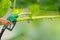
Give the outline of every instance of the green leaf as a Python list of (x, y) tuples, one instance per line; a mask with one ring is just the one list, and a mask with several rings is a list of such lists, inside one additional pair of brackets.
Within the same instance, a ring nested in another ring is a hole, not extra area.
[(10, 0), (0, 0), (0, 18), (4, 16), (8, 10), (10, 6)]
[(34, 4), (29, 6), (28, 5), (28, 9), (32, 14), (33, 15), (39, 14), (38, 13), (40, 10), (40, 5), (36, 4)]

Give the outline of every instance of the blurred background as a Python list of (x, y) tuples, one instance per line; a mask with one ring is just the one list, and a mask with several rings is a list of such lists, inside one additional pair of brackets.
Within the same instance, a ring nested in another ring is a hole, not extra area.
[[(28, 23), (28, 20), (22, 21), (21, 22), (17, 22), (16, 26), (15, 26), (15, 28), (13, 29), (13, 31), (9, 31), (7, 30), (4, 33), (2, 37), (2, 40), (60, 40), (60, 18), (49, 18), (49, 19), (46, 19), (44, 18), (44, 19), (37, 19), (37, 20), (33, 20), (30, 22)], [(26, 9), (28, 9), (32, 13), (32, 16), (48, 16), (48, 15), (60, 15), (60, 0), (16, 0), (16, 5), (15, 5), (16, 7), (15, 7), (16, 9), (22, 9), (22, 10), (28, 11)], [(9, 16), (11, 11), (14, 7), (13, 5), (14, 5), (14, 0), (9, 0), (8, 2), (7, 0), (0, 0), (1, 2), (0, 2), (0, 5), (2, 5), (2, 6), (0, 6), (1, 12), (0, 13), (2, 13), (1, 15), (3, 15), (3, 16), (0, 16), (6, 19)], [(4, 6), (1, 4), (4, 3)], [(11, 4), (10, 4), (10, 1), (11, 1)], [(9, 11), (6, 13), (6, 11)], [(11, 7), (10, 9), (9, 7)], [(9, 10), (7, 10), (8, 8)], [(3, 15), (4, 13), (5, 15)], [(6, 11), (5, 10), (6, 9)], [(5, 12), (4, 11), (5, 11)], [(5, 13), (6, 13), (6, 14)], [(2, 26), (2, 25), (1, 26)], [(2, 27), (1, 28), (2, 28)]]

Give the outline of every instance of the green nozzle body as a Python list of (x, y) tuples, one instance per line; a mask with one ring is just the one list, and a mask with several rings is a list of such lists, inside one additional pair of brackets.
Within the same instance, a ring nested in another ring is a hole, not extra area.
[[(9, 20), (11, 22), (15, 21), (18, 17), (18, 14), (12, 14), (6, 19)], [(6, 29), (6, 26), (3, 26), (3, 29)]]
[(6, 19), (12, 22), (18, 18), (18, 14), (12, 14)]

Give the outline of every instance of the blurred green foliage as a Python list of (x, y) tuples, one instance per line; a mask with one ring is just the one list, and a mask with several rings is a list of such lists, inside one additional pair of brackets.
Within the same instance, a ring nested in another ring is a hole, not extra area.
[(33, 5), (28, 6), (28, 10), (33, 14), (31, 15), (37, 15), (38, 12), (39, 14), (40, 10), (40, 5), (36, 4), (31, 4)]
[[(58, 2), (60, 1), (56, 0), (16, 0), (16, 8), (24, 8), (32, 4), (39, 4), (41, 9), (42, 10), (53, 11), (57, 11), (58, 9), (59, 4), (58, 6), (59, 3)], [(13, 3), (13, 0), (12, 1)]]
[[(20, 22), (22, 23), (17, 23), (17, 26), (15, 27), (16, 33), (19, 33), (20, 32), (20, 34), (19, 34), (14, 38), (10, 40), (60, 40), (60, 21), (59, 23), (60, 19), (60, 18), (55, 18), (54, 20), (48, 19), (39, 19), (41, 20), (37, 19), (39, 20), (34, 20), (30, 23), (25, 22), (27, 21)], [(19, 32), (18, 32), (16, 31), (20, 31)], [(33, 23), (34, 23), (34, 24), (33, 25)], [(18, 29), (19, 30), (17, 30), (17, 29)]]
[(0, 18), (4, 16), (8, 10), (10, 6), (10, 0), (0, 0)]
[[(33, 4), (37, 2), (37, 0), (16, 0), (16, 8), (24, 8), (28, 6), (29, 5)], [(15, 0), (10, 0), (13, 2)]]
[(55, 11), (58, 10), (58, 0), (40, 0), (40, 2), (39, 2), (41, 6), (42, 9), (45, 10)]

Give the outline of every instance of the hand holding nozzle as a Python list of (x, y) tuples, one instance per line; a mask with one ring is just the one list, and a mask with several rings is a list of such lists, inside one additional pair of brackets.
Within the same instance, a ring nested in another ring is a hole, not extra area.
[[(16, 20), (18, 17), (18, 15), (16, 14), (12, 14), (6, 19), (8, 20), (5, 20), (1, 19), (0, 22), (2, 22), (3, 26), (4, 25), (0, 33), (0, 40), (5, 30), (6, 29), (10, 30), (11, 32), (15, 26), (16, 22)], [(11, 23), (12, 23), (12, 24), (11, 25)], [(12, 27), (12, 28), (11, 29), (11, 27)]]
[(8, 20), (0, 19), (0, 21), (3, 25), (8, 26), (10, 23), (10, 21)]

